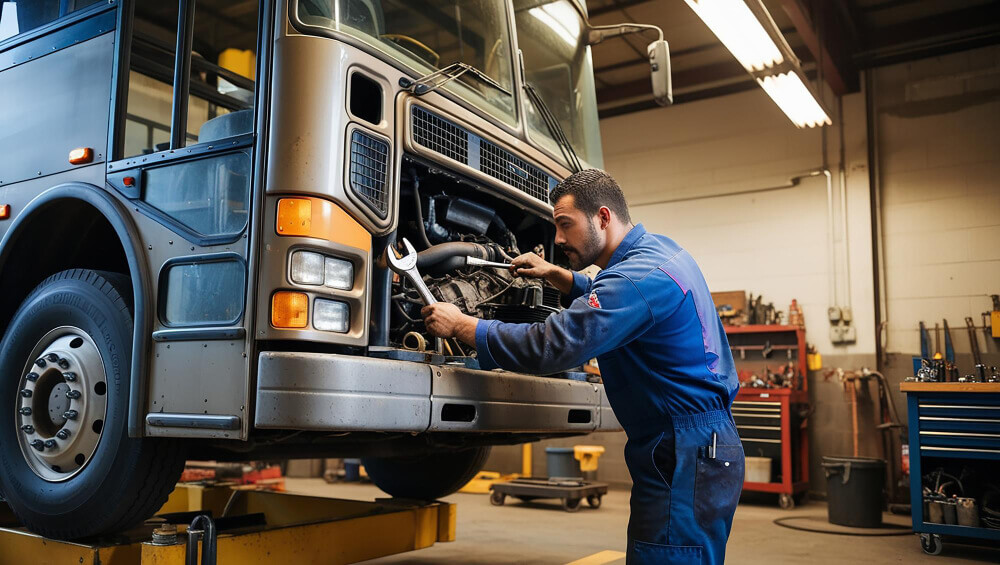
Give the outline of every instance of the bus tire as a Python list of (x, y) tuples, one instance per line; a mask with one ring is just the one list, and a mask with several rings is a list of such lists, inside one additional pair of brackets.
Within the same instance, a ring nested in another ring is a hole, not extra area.
[(32, 531), (51, 538), (76, 539), (122, 531), (148, 518), (163, 504), (183, 470), (184, 460), (180, 442), (172, 439), (127, 437), (133, 321), (125, 296), (131, 296), (131, 283), (125, 275), (75, 268), (52, 275), (37, 286), (16, 312), (0, 345), (0, 490), (21, 522)]
[(447, 452), (434, 452), (410, 457), (388, 458), (363, 458), (362, 462), (369, 477), (375, 485), (388, 494), (396, 498), (423, 500), (435, 500), (456, 492), (473, 478), (484, 466), (491, 449), (487, 446)]

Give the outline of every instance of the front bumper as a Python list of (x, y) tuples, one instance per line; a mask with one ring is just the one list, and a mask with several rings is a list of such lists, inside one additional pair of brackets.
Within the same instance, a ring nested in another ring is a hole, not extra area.
[(506, 372), (473, 370), (464, 367), (345, 355), (289, 352), (264, 352), (259, 355), (255, 423), (256, 428), (334, 431), (456, 432), (565, 433), (586, 433), (594, 431), (620, 431), (621, 427), (608, 404), (603, 385), (559, 378), (539, 377)]

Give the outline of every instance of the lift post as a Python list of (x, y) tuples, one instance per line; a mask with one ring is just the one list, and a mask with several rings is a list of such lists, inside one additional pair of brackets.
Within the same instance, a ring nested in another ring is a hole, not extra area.
[[(272, 563), (352, 563), (429, 547), (438, 542), (455, 541), (456, 505), (442, 502), (427, 503), (382, 499), (371, 502), (335, 499), (223, 487), (206, 488), (179, 486), (164, 507), (169, 512), (151, 520), (141, 527), (111, 538), (81, 543), (52, 540), (32, 533), (13, 523), (13, 516), (0, 517), (0, 563), (15, 563), (109, 565), (186, 565), (186, 527), (195, 515), (203, 513), (216, 517), (218, 565), (246, 565)], [(153, 529), (165, 523), (177, 523), (179, 531), (176, 544), (155, 546), (151, 541)], [(184, 500), (194, 503), (185, 507)]]

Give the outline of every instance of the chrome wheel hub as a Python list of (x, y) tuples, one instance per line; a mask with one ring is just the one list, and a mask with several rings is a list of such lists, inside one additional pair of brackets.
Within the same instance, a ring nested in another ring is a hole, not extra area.
[(83, 469), (94, 455), (102, 434), (106, 415), (108, 386), (102, 356), (90, 336), (78, 328), (63, 326), (48, 332), (33, 349), (19, 381), (15, 418), (19, 444), (24, 458), (35, 473), (43, 479), (55, 482), (69, 479)]

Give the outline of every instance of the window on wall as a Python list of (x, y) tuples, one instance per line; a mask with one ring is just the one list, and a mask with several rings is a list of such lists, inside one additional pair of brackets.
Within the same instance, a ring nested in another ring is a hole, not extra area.
[[(257, 2), (253, 0), (235, 3), (224, 0), (197, 0), (195, 4), (189, 94), (185, 102), (187, 119), (180, 146), (187, 146), (251, 132), (257, 35)], [(168, 2), (137, 2), (135, 9), (126, 114), (122, 157), (131, 157), (170, 149), (174, 90), (173, 83), (179, 2)]]
[(0, 41), (19, 34), (25, 33), (64, 16), (100, 1), (101, 0), (13, 0), (0, 3)]

